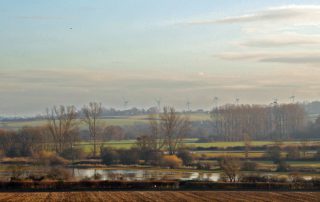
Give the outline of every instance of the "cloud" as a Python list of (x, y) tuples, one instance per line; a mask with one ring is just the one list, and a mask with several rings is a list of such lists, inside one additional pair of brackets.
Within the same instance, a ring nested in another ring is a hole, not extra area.
[(263, 47), (279, 47), (283, 46), (304, 45), (319, 45), (320, 43), (320, 35), (308, 35), (293, 33), (282, 33), (284, 34), (278, 33), (280, 34), (272, 35), (268, 35), (263, 37), (257, 38), (255, 37), (245, 41), (237, 43), (242, 46)]
[(44, 20), (42, 21), (51, 20), (63, 20), (70, 19), (70, 17), (60, 16), (44, 16), (38, 15), (40, 16), (15, 16), (16, 19), (23, 20), (37, 20), (41, 21)]
[[(0, 112), (9, 114), (16, 111), (20, 113), (25, 113), (42, 112), (46, 107), (59, 104), (73, 104), (80, 106), (90, 101), (94, 100), (101, 101), (107, 107), (122, 107), (121, 99), (123, 96), (128, 97), (132, 106), (137, 106), (148, 107), (154, 104), (153, 97), (162, 97), (166, 104), (173, 105), (177, 107), (185, 107), (185, 98), (189, 97), (194, 106), (198, 106), (202, 108), (210, 105), (213, 96), (219, 96), (223, 102), (234, 102), (234, 95), (241, 95), (241, 101), (251, 103), (264, 103), (269, 99), (271, 100), (273, 96), (288, 98), (293, 89), (299, 89), (297, 95), (309, 97), (320, 90), (320, 84), (318, 80), (320, 74), (320, 70), (303, 67), (294, 69), (286, 69), (282, 71), (270, 72), (268, 74), (255, 72), (232, 75), (227, 73), (205, 72), (204, 76), (198, 76), (196, 72), (188, 72), (190, 73), (175, 71), (167, 72), (151, 70), (135, 71), (105, 70), (101, 69), (89, 70), (82, 69), (66, 70), (31, 70), (27, 71), (7, 70), (1, 70), (0, 90), (1, 94), (0, 101)], [(263, 57), (263, 52), (253, 57), (258, 60)]]
[(313, 24), (319, 25), (320, 15), (320, 5), (289, 5), (287, 6), (275, 7), (267, 9), (252, 13), (236, 16), (226, 17), (221, 19), (205, 20), (191, 21), (187, 24), (220, 24), (241, 23), (264, 22), (272, 21), (273, 22), (286, 21), (290, 20), (297, 24), (304, 22), (309, 23), (314, 22)]
[(240, 52), (226, 52), (216, 55), (218, 58), (231, 61), (234, 60), (248, 60), (260, 62), (286, 63), (291, 64), (320, 64), (320, 52), (310, 51), (306, 51), (302, 52), (296, 51), (271, 52), (242, 52), (238, 51)]

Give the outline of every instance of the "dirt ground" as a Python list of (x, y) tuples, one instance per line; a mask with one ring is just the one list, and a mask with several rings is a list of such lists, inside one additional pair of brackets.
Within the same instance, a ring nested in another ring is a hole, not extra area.
[(284, 201), (288, 202), (295, 201), (316, 201), (320, 202), (320, 192), (255, 192), (233, 191), (128, 191), (95, 191), (93, 192), (8, 192), (0, 193), (0, 201), (7, 201), (22, 202), (26, 201), (39, 202), (37, 201), (54, 202), (58, 201), (67, 202), (91, 202), (104, 201), (127, 202), (139, 202), (160, 201), (158, 202), (167, 201), (191, 202), (204, 201), (256, 201)]

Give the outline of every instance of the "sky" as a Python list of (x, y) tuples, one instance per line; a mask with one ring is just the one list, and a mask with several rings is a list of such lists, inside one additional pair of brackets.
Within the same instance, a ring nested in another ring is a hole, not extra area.
[(276, 0), (263, 1), (259, 0), (136, 0), (57, 0), (53, 1), (33, 0), (0, 0), (0, 116), (9, 115), (29, 115), (43, 113), (47, 107), (60, 104), (81, 106), (92, 101), (102, 102), (105, 107), (124, 108), (123, 100), (129, 100), (128, 107), (142, 107), (147, 108), (156, 105), (155, 99), (161, 99), (162, 105), (174, 106), (179, 109), (185, 109), (188, 100), (192, 109), (208, 109), (213, 106), (213, 98), (218, 96), (220, 104), (234, 103), (237, 97), (240, 103), (268, 104), (275, 98), (284, 103), (289, 101), (289, 97), (295, 95), (297, 101), (320, 100), (320, 2), (316, 0)]

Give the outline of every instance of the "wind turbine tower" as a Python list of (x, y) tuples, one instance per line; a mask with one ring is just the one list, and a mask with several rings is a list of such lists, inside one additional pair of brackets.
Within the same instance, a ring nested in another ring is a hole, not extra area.
[(295, 96), (293, 95), (289, 97), (290, 101), (293, 103), (295, 103)]
[(239, 105), (240, 100), (241, 99), (237, 97), (235, 100), (237, 106), (238, 105)]
[(190, 106), (191, 104), (189, 100), (187, 100), (186, 104), (188, 112), (189, 110), (190, 112)]
[(125, 98), (123, 98), (123, 101), (124, 109), (127, 109), (129, 101)]
[(161, 98), (157, 98), (156, 100), (155, 98), (155, 101), (157, 105), (158, 110), (160, 113), (161, 109)]
[(214, 97), (213, 99), (213, 103), (215, 108), (218, 108), (218, 103), (219, 105), (218, 101), (219, 103), (219, 98), (218, 97)]

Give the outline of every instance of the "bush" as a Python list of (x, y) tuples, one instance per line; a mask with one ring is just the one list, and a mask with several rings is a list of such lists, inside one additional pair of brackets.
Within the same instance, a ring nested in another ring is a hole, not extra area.
[(265, 182), (268, 182), (268, 177), (266, 176), (261, 175), (257, 174), (245, 174), (247, 175), (243, 175), (239, 176), (239, 181), (249, 183)]
[(257, 163), (249, 160), (247, 161), (245, 161), (242, 165), (241, 170), (248, 171), (255, 171), (257, 168)]
[(320, 160), (320, 148), (318, 148), (316, 154), (315, 153), (314, 157), (316, 160)]
[(51, 169), (50, 169), (47, 175), (48, 180), (49, 179), (58, 180), (67, 180), (71, 178), (71, 174), (69, 170), (62, 168), (53, 168)]
[(24, 176), (24, 174), (23, 170), (21, 166), (10, 166), (9, 169), (11, 171), (11, 175), (10, 180), (13, 181), (18, 181), (23, 180)]
[(41, 151), (38, 155), (39, 163), (43, 165), (50, 166), (64, 165), (68, 163), (69, 162), (65, 159), (57, 155), (56, 153), (52, 152), (45, 151)]
[(119, 155), (119, 159), (122, 164), (131, 165), (131, 164), (135, 164), (139, 163), (140, 158), (139, 158), (140, 156), (138, 150), (134, 148), (127, 150), (120, 150), (118, 151)]
[(161, 162), (162, 157), (162, 153), (158, 151), (150, 150), (142, 150), (144, 151), (140, 151), (140, 156), (141, 160), (144, 160), (146, 164), (157, 165), (159, 165)]
[(191, 152), (187, 150), (179, 150), (177, 154), (177, 156), (181, 159), (182, 159), (184, 165), (188, 165), (192, 164), (192, 163), (194, 159), (194, 158)]
[(277, 170), (279, 172), (285, 172), (289, 171), (290, 167), (285, 161), (281, 161), (278, 163)]
[(196, 168), (199, 170), (209, 170), (213, 168), (214, 167), (213, 163), (207, 162), (199, 162), (195, 164)]
[(236, 182), (239, 174), (240, 168), (241, 167), (240, 164), (239, 159), (231, 157), (232, 156), (225, 156), (224, 158), (220, 159), (219, 164), (223, 172), (224, 177), (230, 182)]
[(281, 150), (280, 146), (272, 146), (274, 147), (269, 147), (266, 152), (265, 155), (268, 159), (272, 160), (275, 163), (279, 163), (281, 160)]
[(300, 154), (299, 148), (296, 146), (290, 146), (286, 148), (287, 154), (287, 159), (295, 160), (300, 159), (301, 155)]
[(110, 148), (102, 148), (101, 151), (101, 158), (103, 163), (107, 165), (115, 164), (119, 162), (119, 154), (117, 150)]
[(161, 162), (161, 166), (168, 167), (172, 169), (174, 168), (178, 168), (182, 166), (182, 160), (175, 155), (165, 155), (164, 157), (163, 155)]
[(288, 182), (288, 177), (286, 176), (270, 176), (269, 178), (269, 182), (278, 183), (283, 183)]
[(76, 159), (83, 159), (87, 156), (86, 155), (83, 149), (81, 148), (70, 148), (63, 150), (63, 152), (61, 154), (62, 157), (69, 160)]
[(289, 173), (289, 178), (292, 183), (302, 183), (306, 181), (299, 173), (291, 173), (290, 175)]

